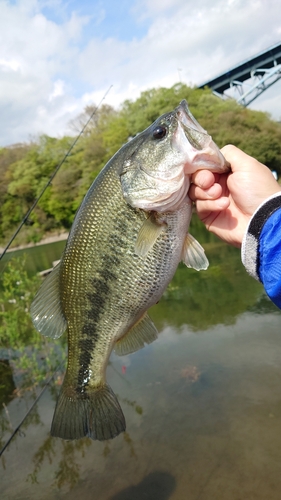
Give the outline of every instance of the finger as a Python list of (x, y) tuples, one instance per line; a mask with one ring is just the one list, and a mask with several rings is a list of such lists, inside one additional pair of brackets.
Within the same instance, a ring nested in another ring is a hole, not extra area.
[(189, 196), (193, 201), (202, 200), (216, 199), (222, 196), (222, 186), (216, 183), (212, 185), (207, 189), (203, 189), (194, 184), (191, 185), (189, 192)]
[(214, 183), (215, 182), (215, 178), (214, 174), (210, 171), (206, 170), (199, 170), (192, 175), (191, 181), (196, 185), (203, 189), (207, 189), (211, 187)]
[(222, 154), (231, 165), (232, 171), (246, 171), (253, 168), (259, 166), (263, 166), (259, 161), (245, 153), (234, 145), (225, 145), (221, 150)]
[(220, 197), (220, 198), (213, 200), (198, 200), (196, 203), (196, 209), (199, 216), (202, 220), (206, 218), (211, 212), (220, 212), (228, 208), (230, 203), (229, 198), (225, 197)]

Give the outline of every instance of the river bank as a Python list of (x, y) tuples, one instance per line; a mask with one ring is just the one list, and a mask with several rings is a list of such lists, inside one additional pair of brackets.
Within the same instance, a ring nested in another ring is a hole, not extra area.
[[(60, 241), (66, 240), (68, 236), (69, 233), (65, 232), (61, 233), (59, 233), (47, 236), (38, 242), (36, 243), (31, 243), (19, 245), (20, 246), (10, 247), (7, 251), (7, 252), (11, 252), (24, 249), (31, 248), (38, 246), (40, 246), (46, 244), (54, 243)], [(4, 247), (0, 247), (0, 253), (2, 254), (4, 250)]]

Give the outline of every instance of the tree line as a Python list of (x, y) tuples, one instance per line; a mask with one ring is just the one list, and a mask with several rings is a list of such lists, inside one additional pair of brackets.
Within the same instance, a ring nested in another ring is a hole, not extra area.
[[(135, 101), (125, 100), (118, 110), (105, 104), (97, 111), (86, 130), (60, 169), (16, 240), (16, 244), (39, 241), (46, 234), (63, 230), (69, 230), (76, 211), (91, 183), (105, 164), (122, 145), (148, 126), (163, 113), (171, 110), (177, 106), (182, 99), (186, 99), (194, 116), (213, 138), (220, 148), (230, 142), (256, 158), (281, 175), (281, 124), (270, 119), (268, 114), (243, 108), (232, 99), (224, 101), (213, 95), (210, 89), (191, 88), (181, 83), (168, 88), (151, 89), (144, 92)], [(0, 243), (4, 244), (13, 233), (24, 216), (47, 182), (57, 166), (68, 151), (73, 141), (73, 137), (69, 136), (58, 138), (42, 135), (37, 139), (24, 144), (17, 144), (0, 149)], [(89, 106), (72, 124), (72, 128), (78, 133), (94, 110)]]

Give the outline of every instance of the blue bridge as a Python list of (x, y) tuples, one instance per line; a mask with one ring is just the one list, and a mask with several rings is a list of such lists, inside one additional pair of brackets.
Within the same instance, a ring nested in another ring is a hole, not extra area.
[(197, 88), (203, 88), (206, 86), (212, 89), (214, 94), (222, 98), (230, 97), (224, 91), (235, 88), (238, 92), (238, 96), (237, 101), (244, 106), (248, 106), (252, 102), (262, 93), (281, 78), (281, 42), (250, 58), (222, 74), (213, 79), (203, 83)]

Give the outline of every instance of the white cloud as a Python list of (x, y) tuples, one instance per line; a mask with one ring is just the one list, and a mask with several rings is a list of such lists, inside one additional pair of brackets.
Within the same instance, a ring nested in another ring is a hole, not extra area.
[(63, 96), (65, 93), (65, 85), (64, 81), (60, 80), (56, 80), (58, 81), (55, 81), (53, 86), (53, 90), (49, 96), (48, 100), (51, 101), (55, 99), (56, 97)]
[(16, 70), (20, 69), (20, 64), (17, 60), (13, 59), (7, 60), (9, 59), (0, 59), (0, 67), (2, 71), (7, 71), (7, 72), (11, 70), (14, 71), (18, 71)]
[[(145, 37), (140, 40), (133, 40), (127, 43), (112, 39), (108, 39), (104, 41), (92, 40), (79, 57), (79, 63), (83, 76), (92, 84), (100, 84), (116, 80), (124, 85), (130, 84), (134, 81), (139, 82), (139, 86), (152, 82), (172, 79), (176, 76), (178, 67), (182, 67), (182, 75), (187, 82), (199, 83), (236, 63), (253, 54), (274, 42), (275, 35), (280, 27), (278, 19), (273, 23), (273, 14), (269, 14), (262, 4), (254, 1), (242, 2), (235, 0), (231, 2), (218, 1), (210, 8), (210, 3), (205, 1), (193, 2), (177, 1), (180, 6), (172, 15), (166, 16), (162, 14), (155, 17)], [(152, 8), (158, 8), (158, 2), (143, 2)], [(172, 5), (172, 1), (168, 0), (162, 7), (162, 11)], [(193, 6), (198, 4), (198, 10)], [(270, 25), (270, 31), (265, 28)], [(250, 17), (251, 23), (246, 22)], [(269, 21), (265, 24), (267, 16)]]
[[(85, 105), (92, 101), (97, 103), (112, 83), (113, 87), (105, 100), (115, 106), (127, 98), (135, 99), (144, 88), (173, 85), (179, 78), (188, 84), (199, 84), (275, 43), (280, 42), (281, 20), (279, 13), (279, 0), (269, 0), (265, 2), (257, 0), (215, 0), (210, 4), (209, 0), (137, 0), (132, 6), (136, 23), (148, 26), (143, 36), (120, 40), (113, 37), (98, 37), (96, 26), (107, 22), (106, 3), (96, 3), (91, 15), (83, 15), (83, 0), (73, 0), (69, 3), (62, 0), (20, 0), (12, 4), (5, 0), (0, 1), (0, 146), (28, 139), (30, 135), (44, 132), (53, 135), (65, 133), (69, 120), (80, 113)], [(281, 105), (276, 97), (281, 88), (276, 84), (253, 104), (254, 108), (265, 108), (277, 118), (281, 116)], [(48, 17), (48, 9), (55, 14)], [(68, 9), (73, 6), (73, 12)]]
[[(7, 1), (0, 1), (0, 133), (0, 145), (26, 140), (30, 135), (44, 132), (57, 134), (60, 129), (63, 134), (66, 121), (73, 116), (68, 110), (73, 106), (73, 97), (71, 93), (71, 82), (68, 86), (70, 92), (66, 96), (65, 87), (59, 75), (72, 71), (72, 65), (77, 53), (77, 48), (74, 44), (79, 38), (83, 26), (86, 22), (86, 18), (80, 18), (75, 14), (71, 15), (69, 19), (60, 25), (47, 19), (40, 11), (40, 4), (35, 0), (23, 0), (12, 6)], [(56, 99), (56, 107), (53, 105)], [(79, 109), (77, 102), (77, 114)]]

